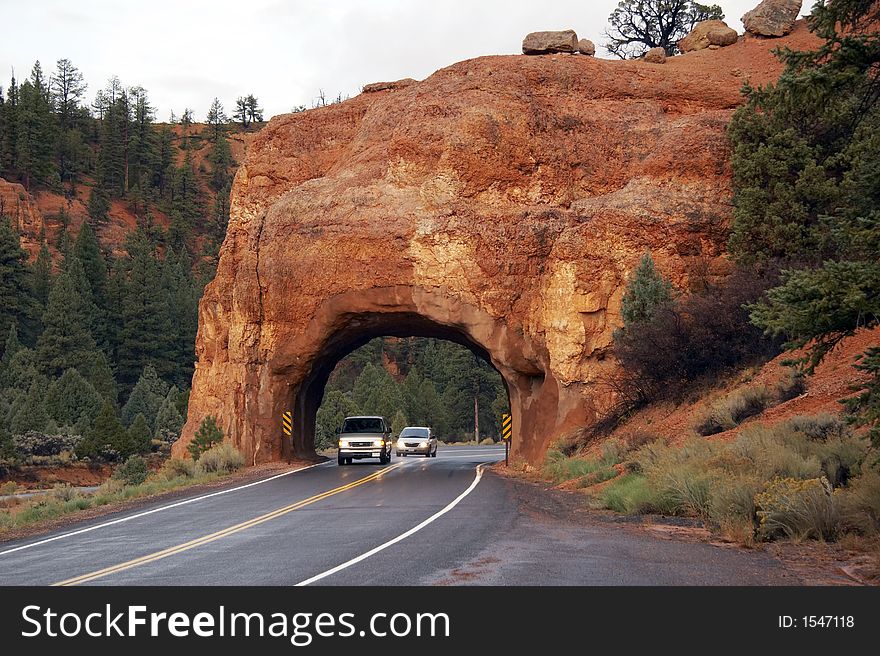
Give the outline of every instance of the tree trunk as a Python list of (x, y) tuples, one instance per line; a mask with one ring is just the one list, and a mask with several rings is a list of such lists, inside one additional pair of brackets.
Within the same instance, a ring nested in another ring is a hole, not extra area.
[(475, 438), (475, 443), (478, 445), (480, 441), (479, 432), (479, 407), (478, 400), (479, 396), (478, 393), (475, 393), (474, 398), (474, 418), (475, 428), (474, 432)]

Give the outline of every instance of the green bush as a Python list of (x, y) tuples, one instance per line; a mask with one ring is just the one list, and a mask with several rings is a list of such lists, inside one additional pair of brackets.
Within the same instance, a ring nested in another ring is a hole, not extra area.
[(645, 477), (639, 474), (629, 473), (615, 479), (599, 492), (597, 498), (603, 507), (625, 514), (635, 514), (651, 512), (663, 512), (668, 505), (666, 500), (659, 498), (656, 492), (649, 485)]
[(223, 440), (223, 432), (216, 423), (216, 419), (213, 416), (209, 415), (202, 420), (191, 443), (189, 444), (188, 449), (194, 460), (198, 461), (201, 455)]
[(228, 443), (222, 443), (216, 445), (204, 452), (198, 460), (196, 468), (199, 473), (230, 473), (240, 468), (244, 463), (244, 459), (240, 452)]
[(543, 477), (551, 480), (555, 483), (559, 483), (570, 480), (580, 478), (595, 471), (603, 466), (601, 462), (593, 459), (579, 457), (563, 458), (557, 459), (550, 459), (546, 460), (542, 472)]
[(146, 481), (149, 471), (145, 460), (140, 455), (132, 455), (125, 462), (117, 467), (113, 474), (113, 478), (121, 482), (127, 486), (133, 486), (140, 485)]

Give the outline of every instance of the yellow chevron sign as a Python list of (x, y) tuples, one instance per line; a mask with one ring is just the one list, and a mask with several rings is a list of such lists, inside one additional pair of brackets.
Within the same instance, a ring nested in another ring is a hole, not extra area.
[(290, 436), (292, 433), (292, 411), (287, 411), (282, 414), (282, 428), (285, 435)]
[(512, 419), (509, 413), (502, 414), (501, 431), (501, 435), (503, 440), (510, 440), (512, 433)]

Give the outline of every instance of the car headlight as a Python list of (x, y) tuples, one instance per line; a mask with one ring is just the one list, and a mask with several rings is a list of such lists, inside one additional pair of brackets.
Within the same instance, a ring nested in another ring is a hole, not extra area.
[(385, 440), (379, 440), (373, 443), (376, 445), (377, 446), (385, 446)]
[(338, 446), (341, 448), (345, 448), (348, 447), (348, 441), (346, 440), (341, 440), (341, 438), (338, 442)]

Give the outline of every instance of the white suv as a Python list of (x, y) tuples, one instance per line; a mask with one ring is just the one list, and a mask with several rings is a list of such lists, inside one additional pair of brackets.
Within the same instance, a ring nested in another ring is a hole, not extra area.
[(395, 447), (396, 452), (398, 456), (405, 456), (409, 454), (418, 454), (427, 457), (436, 457), (438, 444), (429, 427), (406, 427), (399, 434)]

